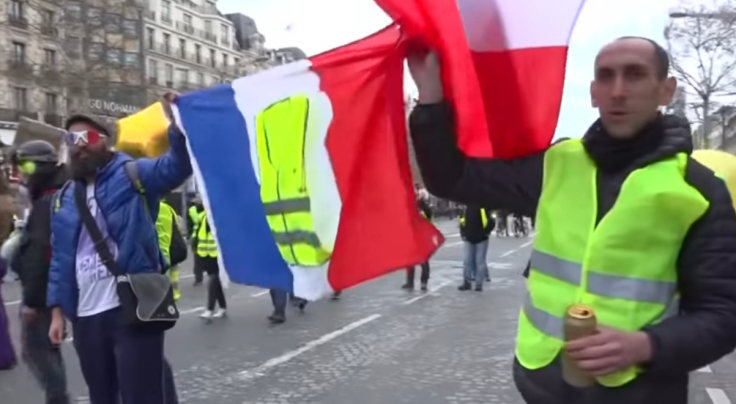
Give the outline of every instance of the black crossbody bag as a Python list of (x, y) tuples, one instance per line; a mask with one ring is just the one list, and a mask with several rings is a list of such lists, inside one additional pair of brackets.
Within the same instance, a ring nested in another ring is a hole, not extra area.
[[(145, 273), (127, 274), (122, 272), (118, 266), (86, 202), (86, 190), (78, 184), (75, 187), (75, 202), (82, 221), (90, 236), (96, 251), (105, 267), (116, 278), (116, 288), (125, 322), (130, 326), (140, 326), (145, 325), (158, 327), (164, 331), (174, 326), (180, 315), (174, 300), (173, 289), (169, 276), (161, 273)], [(144, 207), (150, 216), (145, 200), (143, 200)]]

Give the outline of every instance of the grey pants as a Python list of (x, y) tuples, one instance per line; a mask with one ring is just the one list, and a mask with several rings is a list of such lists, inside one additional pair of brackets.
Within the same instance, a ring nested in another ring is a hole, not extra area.
[(489, 241), (486, 240), (479, 243), (473, 243), (465, 242), (464, 263), (464, 269), (463, 273), (464, 281), (470, 283), (475, 282), (481, 284), (485, 281), (488, 271), (487, 263), (486, 263)]
[(51, 314), (45, 310), (39, 312), (38, 316), (31, 322), (22, 322), (21, 332), (22, 358), (45, 392), (46, 396), (46, 404), (69, 404), (70, 400), (67, 390), (67, 385), (65, 373), (65, 368), (60, 348), (51, 344), (48, 336), (51, 320)]

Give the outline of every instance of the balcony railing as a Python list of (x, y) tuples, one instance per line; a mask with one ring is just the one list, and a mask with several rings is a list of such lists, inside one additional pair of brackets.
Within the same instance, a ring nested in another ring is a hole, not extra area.
[(145, 10), (144, 13), (145, 18), (150, 19), (148, 20), (156, 21), (156, 12), (152, 10)]
[(22, 16), (11, 14), (8, 15), (8, 20), (11, 26), (17, 28), (26, 30), (27, 29), (29, 24), (27, 19), (23, 16)]
[(178, 81), (180, 82), (176, 82), (175, 89), (182, 92), (191, 91), (201, 88), (198, 84), (192, 82), (184, 81)]
[(172, 21), (171, 16), (169, 16), (161, 15), (161, 22), (168, 25), (172, 25)]
[(165, 43), (156, 42), (151, 50), (160, 53), (167, 55), (172, 55), (173, 53), (174, 48), (169, 44)]
[(58, 28), (50, 23), (43, 23), (40, 27), (40, 31), (42, 35), (52, 37), (58, 37), (59, 35), (59, 28)]
[(159, 84), (158, 77), (148, 77), (148, 83), (151, 85), (157, 85)]
[(18, 122), (21, 117), (26, 117), (32, 119), (38, 119), (37, 113), (29, 111), (25, 109), (19, 109), (11, 108), (13, 109), (5, 108), (0, 108), (0, 121), (5, 121)]
[(177, 21), (175, 25), (177, 30), (178, 30), (190, 35), (195, 35), (195, 28), (191, 24), (180, 21)]
[(221, 44), (227, 47), (230, 47), (230, 40), (227, 38), (222, 37), (221, 40)]
[(63, 122), (62, 116), (57, 113), (53, 112), (48, 112), (43, 115), (44, 122), (48, 124), (57, 127), (61, 127), (63, 124), (62, 120)]
[(58, 66), (43, 65), (40, 70), (40, 74), (42, 78), (48, 81), (57, 81), (61, 79), (61, 71)]
[(33, 66), (27, 62), (23, 60), (18, 60), (12, 59), (8, 61), (9, 72), (17, 77), (29, 76), (33, 74)]
[(212, 42), (217, 43), (217, 37), (214, 33), (205, 31), (204, 34), (204, 39), (205, 39)]

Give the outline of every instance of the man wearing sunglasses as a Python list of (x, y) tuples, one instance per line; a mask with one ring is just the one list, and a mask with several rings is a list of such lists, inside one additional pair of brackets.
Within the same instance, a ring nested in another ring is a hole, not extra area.
[(126, 154), (111, 150), (112, 140), (107, 128), (89, 116), (74, 115), (66, 122), (64, 142), (73, 180), (56, 194), (52, 222), (52, 253), (47, 302), (53, 311), (53, 319), (49, 334), (53, 343), (62, 343), (64, 317), (71, 320), (75, 346), (92, 404), (114, 404), (121, 398), (123, 404), (169, 404), (177, 402), (171, 372), (164, 359), (164, 332), (160, 327), (145, 325), (131, 327), (124, 322), (115, 279), (101, 261), (75, 203), (75, 192), (80, 186), (85, 189), (87, 205), (120, 271), (130, 274), (163, 272), (168, 265), (160, 250), (152, 217), (157, 218), (160, 198), (182, 184), (192, 173), (184, 137), (173, 124), (169, 131), (170, 149), (160, 157), (139, 159), (134, 162), (145, 195), (143, 199), (126, 172), (125, 164), (134, 160)]

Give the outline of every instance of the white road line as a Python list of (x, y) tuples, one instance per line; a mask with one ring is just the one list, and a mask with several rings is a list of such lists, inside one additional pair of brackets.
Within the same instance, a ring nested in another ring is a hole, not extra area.
[(506, 257), (518, 251), (518, 249), (512, 249), (500, 255), (501, 258)]
[(269, 293), (269, 290), (265, 290), (260, 292), (252, 294), (251, 293), (251, 297), (259, 297)]
[(704, 367), (697, 370), (697, 372), (704, 373), (713, 373), (712, 368), (708, 365)]
[(205, 310), (205, 307), (203, 306), (199, 306), (201, 307), (197, 307), (190, 309), (184, 310), (180, 310), (180, 315), (185, 315), (200, 312)]
[(280, 356), (273, 358), (254, 368), (242, 371), (238, 373), (237, 378), (243, 381), (245, 381), (262, 376), (270, 369), (288, 362), (297, 357), (305, 353), (329, 342), (362, 326), (374, 321), (382, 316), (379, 314), (373, 314), (330, 333), (326, 334), (319, 338), (311, 341), (294, 350), (286, 352)]
[(449, 234), (446, 234), (445, 236), (446, 238), (455, 237), (459, 237), (460, 235), (460, 233), (453, 233)]
[(402, 302), (403, 305), (409, 305), (426, 297), (437, 292), (440, 289), (450, 284), (452, 282), (448, 281), (445, 281), (436, 286), (432, 288), (429, 288), (428, 292)]
[(6, 307), (7, 306), (10, 306), (17, 305), (21, 303), (21, 300), (14, 300), (16, 301), (5, 302)]
[(527, 242), (523, 244), (522, 244), (520, 248), (523, 248), (528, 246), (532, 244), (533, 242), (533, 240)]
[(732, 404), (731, 400), (728, 397), (724, 390), (717, 388), (706, 388), (706, 392), (710, 398), (713, 404)]
[(442, 246), (447, 247), (452, 247), (457, 246), (465, 243), (463, 242), (465, 241), (461, 241), (459, 242), (447, 243)]

